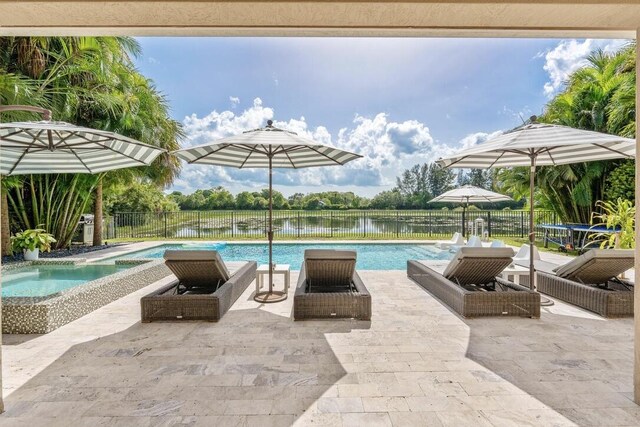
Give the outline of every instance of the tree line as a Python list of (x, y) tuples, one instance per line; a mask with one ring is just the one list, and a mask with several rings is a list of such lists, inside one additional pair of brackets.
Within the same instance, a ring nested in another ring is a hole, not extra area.
[[(337, 210), (360, 209), (440, 209), (456, 208), (456, 204), (444, 203), (432, 204), (428, 202), (433, 198), (460, 185), (473, 185), (490, 190), (494, 185), (494, 173), (481, 170), (461, 171), (457, 172), (439, 167), (434, 163), (425, 163), (406, 170), (397, 178), (395, 187), (388, 191), (384, 191), (370, 198), (357, 195), (352, 192), (326, 191), (321, 192), (299, 193), (286, 197), (279, 191), (273, 190), (273, 208), (277, 210)], [(221, 185), (210, 189), (199, 189), (190, 194), (175, 191), (168, 195), (150, 185), (137, 184), (124, 187), (111, 198), (105, 201), (108, 213), (125, 212), (168, 212), (182, 210), (190, 211), (225, 210), (264, 210), (268, 208), (268, 190), (244, 191), (234, 195)], [(490, 205), (490, 208), (522, 208), (522, 202), (502, 202)]]

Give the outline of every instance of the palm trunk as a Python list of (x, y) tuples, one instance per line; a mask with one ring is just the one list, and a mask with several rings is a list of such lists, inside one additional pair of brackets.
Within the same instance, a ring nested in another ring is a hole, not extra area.
[(102, 182), (102, 178), (100, 178), (95, 188), (94, 215), (93, 243), (93, 246), (100, 246), (103, 244), (102, 233), (103, 201), (102, 193), (103, 187)]
[(0, 189), (1, 195), (0, 205), (1, 227), (0, 236), (1, 244), (1, 256), (11, 255), (10, 227), (9, 214), (8, 199), (6, 191)]

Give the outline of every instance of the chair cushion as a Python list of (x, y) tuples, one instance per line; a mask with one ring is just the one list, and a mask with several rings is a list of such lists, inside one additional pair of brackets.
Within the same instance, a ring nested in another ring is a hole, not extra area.
[[(190, 278), (200, 282), (204, 279), (210, 279), (212, 280), (221, 279), (225, 281), (229, 280), (230, 276), (229, 272), (224, 262), (217, 251), (213, 250), (165, 250), (164, 257), (166, 263), (171, 269), (179, 280), (189, 282)], [(200, 272), (190, 271), (187, 265), (191, 262), (210, 262), (212, 266), (211, 270), (204, 275)], [(183, 269), (172, 268), (172, 264), (175, 265), (179, 263), (183, 265)]]
[(444, 271), (443, 276), (460, 284), (484, 284), (492, 281), (511, 263), (514, 252), (510, 247), (498, 248), (461, 247), (456, 253)]
[(357, 255), (356, 251), (350, 251), (327, 249), (311, 249), (304, 252), (304, 267), (308, 284), (315, 287), (350, 286), (355, 270)]
[(314, 259), (321, 260), (325, 259), (336, 260), (353, 260), (357, 259), (357, 252), (355, 251), (344, 250), (322, 249), (307, 249), (304, 253), (304, 259)]
[(634, 266), (634, 250), (592, 249), (577, 257), (565, 264), (554, 269), (555, 274), (560, 277), (570, 280), (578, 281), (587, 284), (600, 284), (605, 283), (610, 279), (623, 273)]

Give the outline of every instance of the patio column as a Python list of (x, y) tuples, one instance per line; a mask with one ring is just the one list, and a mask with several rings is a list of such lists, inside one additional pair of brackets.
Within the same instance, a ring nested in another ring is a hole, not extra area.
[[(634, 289), (634, 357), (634, 399), (636, 403), (640, 405), (640, 316), (637, 309), (640, 305), (640, 292), (637, 285)], [(640, 68), (637, 63), (638, 58), (640, 58), (640, 27), (636, 32), (636, 110), (636, 153), (640, 151), (640, 133), (637, 128), (640, 123), (640, 87)], [(636, 207), (640, 199), (640, 170), (636, 157), (635, 180), (635, 193)], [(636, 283), (639, 276), (640, 278), (640, 246), (636, 244), (635, 255), (635, 261)], [(640, 229), (637, 224), (640, 224), (640, 211), (636, 210), (636, 242), (640, 242)]]

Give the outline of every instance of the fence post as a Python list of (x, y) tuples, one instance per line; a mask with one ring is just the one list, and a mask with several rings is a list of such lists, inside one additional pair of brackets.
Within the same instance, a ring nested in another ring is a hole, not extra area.
[(396, 237), (399, 237), (399, 211), (396, 211)]
[(464, 208), (461, 215), (462, 225), (462, 236), (465, 237), (466, 235), (466, 212)]
[(330, 237), (333, 238), (333, 211), (330, 211)]
[(367, 233), (366, 213), (366, 211), (363, 211), (363, 237), (366, 237)]
[(168, 236), (167, 227), (167, 212), (164, 212), (164, 234), (165, 240)]
[(297, 237), (299, 240), (300, 236), (300, 230), (301, 224), (300, 211), (298, 211), (297, 214)]
[(235, 224), (234, 217), (234, 211), (231, 211), (231, 230), (232, 238), (235, 237), (235, 229), (234, 222)]
[(488, 237), (491, 238), (492, 236), (492, 226), (491, 221), (492, 223), (491, 215), (491, 211), (487, 211), (487, 225)]
[(524, 211), (521, 211), (520, 226), (520, 230), (521, 238), (524, 238)]

